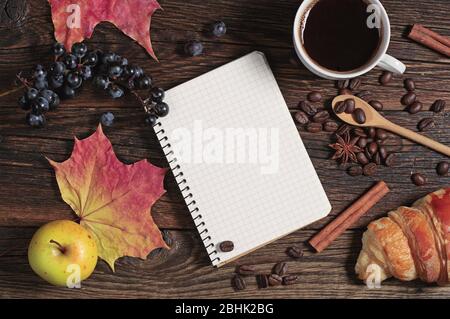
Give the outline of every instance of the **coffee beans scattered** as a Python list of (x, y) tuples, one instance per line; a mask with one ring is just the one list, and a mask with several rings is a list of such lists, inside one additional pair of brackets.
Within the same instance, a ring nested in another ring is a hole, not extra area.
[(389, 136), (389, 135), (385, 130), (381, 129), (376, 129), (376, 138), (380, 140), (386, 140)]
[(439, 113), (443, 111), (444, 111), (446, 104), (447, 103), (443, 100), (439, 99), (440, 100), (436, 100), (432, 105), (430, 109), (432, 112)]
[(374, 155), (378, 150), (378, 144), (375, 142), (371, 142), (367, 147), (368, 150), (370, 155)]
[(220, 251), (221, 250), (223, 252), (229, 252), (233, 251), (234, 247), (234, 243), (231, 241), (224, 241), (219, 244)]
[(353, 93), (350, 89), (344, 88), (345, 89), (340, 89), (339, 91), (339, 95), (353, 95)]
[(449, 163), (447, 162), (441, 162), (437, 165), (436, 170), (436, 171), (439, 176), (447, 176), (449, 169)]
[(327, 132), (336, 132), (339, 126), (336, 122), (332, 121), (326, 121), (323, 125), (323, 130)]
[(260, 289), (264, 289), (268, 287), (269, 285), (268, 276), (264, 274), (260, 274), (256, 276), (256, 278), (257, 284)]
[(421, 102), (417, 101), (415, 101), (407, 107), (407, 111), (411, 114), (415, 114), (421, 111), (423, 107), (423, 104)]
[(316, 91), (312, 91), (314, 92), (310, 92), (307, 97), (308, 101), (313, 102), (320, 102), (322, 100), (322, 96), (320, 92)]
[(263, 289), (270, 287), (268, 286), (291, 285), (298, 281), (298, 275), (288, 275), (288, 266), (286, 262), (281, 261), (274, 265), (270, 274), (257, 273), (255, 266), (251, 265), (241, 265), (236, 268), (236, 273), (231, 280), (232, 286), (236, 291), (244, 290), (248, 286), (243, 276), (250, 276), (254, 274), (258, 288)]
[(241, 265), (237, 267), (237, 273), (244, 276), (254, 275), (256, 273), (256, 269), (255, 266), (249, 265)]
[(404, 80), (404, 88), (408, 91), (414, 91), (415, 89), (415, 83), (413, 79), (409, 78), (408, 78)]
[(380, 146), (378, 150), (378, 152), (382, 160), (385, 161), (388, 155), (387, 152), (386, 148), (382, 146)]
[(313, 122), (318, 123), (323, 123), (329, 119), (330, 117), (330, 115), (328, 111), (324, 110), (316, 113), (312, 118)]
[(355, 110), (355, 100), (350, 98), (351, 99), (347, 99), (344, 101), (345, 107), (345, 113), (350, 114), (352, 114)]
[(336, 136), (337, 135), (343, 136), (350, 131), (350, 126), (346, 124), (342, 124), (336, 132)]
[(391, 81), (393, 77), (393, 73), (388, 71), (384, 71), (381, 75), (379, 79), (380, 84), (382, 85), (386, 85)]
[(357, 108), (353, 113), (353, 119), (359, 124), (364, 124), (366, 121), (366, 115), (363, 109)]
[(425, 176), (420, 173), (415, 173), (411, 175), (411, 179), (413, 183), (417, 186), (422, 186), (426, 184), (427, 183), (427, 179), (426, 176)]
[(372, 100), (368, 102), (370, 103), (369, 104), (377, 111), (382, 111), (384, 106), (383, 105), (380, 101), (376, 100)]
[(298, 276), (294, 275), (291, 275), (283, 277), (283, 285), (291, 285), (297, 283), (298, 279)]
[(359, 152), (361, 153), (357, 153), (356, 156), (357, 160), (361, 165), (365, 165), (369, 163), (369, 159), (364, 152)]
[(362, 83), (361, 79), (359, 78), (353, 78), (352, 80), (351, 78), (349, 85), (349, 89), (353, 91), (356, 90), (358, 90)]
[[(363, 170), (361, 166), (351, 166), (347, 171), (350, 176), (358, 176), (362, 175)], [(359, 153), (362, 154), (364, 153)]]
[(340, 80), (336, 82), (336, 87), (339, 89), (344, 89), (348, 88), (350, 82), (347, 78), (346, 80)]
[(354, 127), (352, 131), (354, 136), (362, 138), (366, 138), (367, 136), (367, 135), (364, 130), (365, 129), (358, 127)]
[(268, 282), (270, 286), (278, 286), (282, 284), (283, 282), (283, 278), (280, 276), (276, 274), (272, 274), (268, 276)]
[(366, 101), (370, 98), (371, 94), (371, 92), (367, 90), (363, 90), (356, 94), (356, 96)]
[(246, 283), (244, 279), (240, 276), (239, 275), (235, 275), (232, 279), (232, 286), (236, 289), (234, 290), (238, 290), (238, 291), (246, 289)]
[(429, 130), (435, 127), (435, 123), (433, 119), (431, 118), (423, 118), (418, 124), (418, 129), (420, 132), (424, 132)]
[(278, 274), (276, 275), (282, 276), (286, 275), (288, 271), (288, 267), (286, 262), (280, 262), (274, 265), (272, 272), (274, 274)]
[(313, 105), (307, 101), (302, 101), (299, 103), (299, 107), (301, 111), (302, 111), (309, 116), (314, 116), (317, 112), (317, 108)]
[(294, 117), (297, 122), (302, 125), (304, 125), (308, 123), (309, 121), (309, 119), (307, 115), (303, 111), (299, 111), (295, 113)]
[(367, 164), (363, 167), (363, 174), (366, 176), (372, 176), (376, 174), (377, 170), (377, 164), (372, 162)]
[(403, 105), (408, 106), (415, 102), (417, 97), (415, 93), (413, 92), (409, 92), (403, 96), (401, 100), (401, 102)]
[(287, 249), (287, 254), (292, 258), (297, 259), (302, 257), (304, 253), (303, 252), (300, 248), (296, 246), (292, 246)]
[(395, 153), (392, 153), (390, 154), (386, 157), (385, 164), (387, 167), (392, 167), (394, 166), (396, 161), (396, 157)]
[(322, 124), (320, 123), (310, 122), (312, 123), (307, 124), (306, 129), (308, 132), (313, 133), (317, 133), (322, 131)]

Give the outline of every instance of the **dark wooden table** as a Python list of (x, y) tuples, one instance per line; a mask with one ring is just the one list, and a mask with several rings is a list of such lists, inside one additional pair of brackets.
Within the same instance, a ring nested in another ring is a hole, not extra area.
[[(147, 260), (125, 257), (116, 262), (116, 273), (112, 273), (104, 262), (100, 262), (91, 278), (79, 290), (59, 289), (46, 284), (31, 271), (27, 261), (27, 245), (36, 228), (50, 220), (75, 218), (72, 211), (60, 198), (53, 171), (43, 156), (62, 161), (70, 155), (74, 136), (85, 137), (93, 132), (103, 111), (113, 111), (117, 118), (117, 123), (106, 131), (120, 159), (129, 164), (145, 157), (158, 166), (168, 166), (153, 132), (143, 124), (143, 114), (136, 102), (130, 98), (114, 101), (87, 87), (75, 99), (64, 102), (58, 111), (48, 115), (48, 125), (42, 129), (33, 129), (24, 124), (24, 114), (16, 105), (19, 92), (0, 98), (0, 297), (98, 298), (113, 297), (121, 298), (238, 297), (283, 298), (372, 298), (385, 297), (450, 298), (450, 287), (439, 287), (415, 281), (406, 283), (391, 279), (384, 283), (381, 289), (369, 290), (355, 276), (353, 268), (361, 246), (361, 236), (368, 222), (401, 205), (411, 204), (415, 199), (448, 184), (449, 178), (438, 178), (433, 169), (443, 156), (405, 140), (393, 138), (388, 147), (401, 155), (397, 165), (394, 169), (382, 168), (374, 178), (348, 176), (343, 168), (330, 161), (329, 134), (312, 134), (299, 130), (333, 206), (330, 216), (308, 227), (267, 246), (221, 269), (212, 268), (171, 173), (167, 175), (165, 182), (167, 193), (153, 206), (153, 216), (160, 228), (166, 230), (172, 241), (172, 249), (151, 255)], [(213, 1), (193, 0), (160, 0), (164, 10), (154, 14), (151, 32), (155, 51), (161, 61), (157, 64), (137, 45), (110, 24), (104, 22), (96, 28), (93, 38), (87, 41), (90, 46), (115, 51), (141, 66), (164, 88), (172, 87), (254, 50), (260, 50), (266, 53), (285, 98), (292, 112), (310, 89), (318, 89), (329, 97), (336, 93), (333, 82), (317, 78), (300, 65), (294, 53), (291, 38), (291, 25), (300, 0), (217, 0)], [(450, 60), (406, 39), (404, 34), (408, 24), (421, 23), (443, 34), (450, 35), (450, 8), (448, 0), (411, 1), (385, 0), (384, 4), (392, 21), (392, 41), (389, 53), (402, 60), (408, 67), (406, 76), (416, 78), (420, 99), (427, 107), (437, 98), (450, 99)], [(54, 41), (49, 6), (45, 0), (15, 1), (0, 0), (0, 92), (8, 90), (17, 72), (51, 60), (49, 49)], [(304, 243), (323, 226), (379, 179), (385, 180), (393, 191), (363, 218), (320, 255), (309, 251)], [(380, 71), (376, 69), (363, 77), (364, 86), (385, 104), (385, 117), (414, 130), (418, 121), (425, 116), (434, 116), (438, 126), (428, 134), (439, 141), (450, 144), (448, 113), (433, 115), (427, 111), (413, 116), (405, 113), (399, 103), (402, 93), (402, 78), (398, 77), (387, 87), (380, 87), (377, 81)], [(238, 293), (231, 288), (230, 281), (237, 264), (251, 263), (266, 272), (279, 260), (289, 261), (290, 272), (299, 274), (300, 282), (293, 286), (259, 290), (253, 280), (247, 289)], [(187, 58), (179, 54), (184, 42), (195, 38), (201, 39), (205, 46), (205, 54), (196, 58)], [(228, 26), (228, 34), (219, 40), (208, 38), (204, 32), (206, 25), (221, 18)], [(286, 248), (294, 244), (305, 245), (305, 257), (296, 262), (285, 255)], [(429, 185), (415, 188), (410, 181), (410, 173), (420, 171), (429, 177)]]

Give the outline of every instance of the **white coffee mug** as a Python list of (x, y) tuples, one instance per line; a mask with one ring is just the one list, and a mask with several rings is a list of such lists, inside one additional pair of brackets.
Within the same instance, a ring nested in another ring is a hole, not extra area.
[(305, 50), (303, 43), (303, 33), (309, 12), (314, 5), (319, 0), (304, 0), (297, 12), (294, 23), (293, 32), (293, 39), (296, 52), (305, 67), (315, 74), (323, 78), (335, 80), (354, 78), (368, 72), (377, 66), (385, 70), (398, 74), (403, 74), (407, 67), (400, 61), (386, 53), (390, 43), (391, 31), (390, 22), (386, 10), (378, 0), (364, 0), (369, 4), (373, 4), (376, 11), (375, 13), (380, 20), (382, 25), (381, 32), (381, 41), (376, 53), (368, 63), (358, 69), (346, 72), (334, 71), (321, 66), (314, 62)]

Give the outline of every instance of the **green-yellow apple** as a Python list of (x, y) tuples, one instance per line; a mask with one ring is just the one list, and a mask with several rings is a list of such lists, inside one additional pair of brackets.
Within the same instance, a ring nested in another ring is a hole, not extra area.
[(31, 267), (35, 273), (45, 280), (54, 285), (60, 286), (79, 287), (79, 283), (83, 280), (87, 279), (92, 273), (96, 265), (98, 257), (97, 248), (95, 241), (87, 230), (75, 222), (68, 220), (56, 220), (45, 225), (38, 229), (31, 240), (28, 250), (28, 259)]

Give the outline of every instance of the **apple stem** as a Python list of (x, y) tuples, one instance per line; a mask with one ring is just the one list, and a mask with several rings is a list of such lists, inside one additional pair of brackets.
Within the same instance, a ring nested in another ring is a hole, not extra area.
[(51, 241), (50, 239), (50, 243), (55, 244), (56, 244), (61, 252), (61, 253), (65, 253), (65, 249), (61, 244), (56, 241), (52, 239)]

